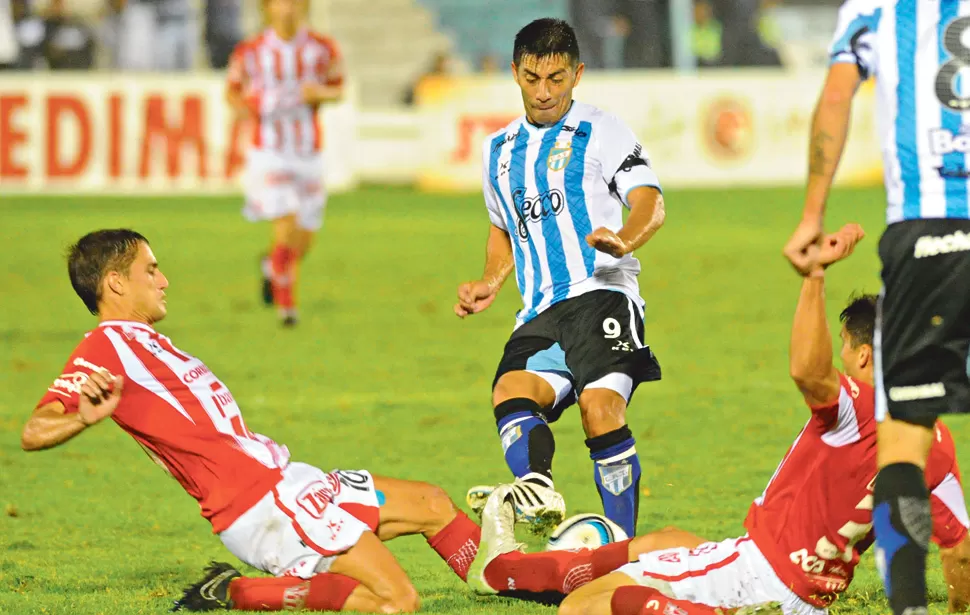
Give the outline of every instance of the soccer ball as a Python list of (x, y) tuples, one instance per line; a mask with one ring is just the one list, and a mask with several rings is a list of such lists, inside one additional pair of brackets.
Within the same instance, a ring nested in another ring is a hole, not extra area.
[(562, 522), (553, 532), (549, 539), (546, 547), (546, 551), (588, 549), (594, 549), (618, 541), (629, 538), (622, 528), (604, 516), (590, 513), (584, 513), (569, 518)]

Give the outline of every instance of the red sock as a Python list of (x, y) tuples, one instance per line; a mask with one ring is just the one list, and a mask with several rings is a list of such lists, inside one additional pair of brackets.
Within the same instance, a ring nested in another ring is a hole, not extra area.
[(656, 589), (637, 586), (622, 586), (615, 590), (611, 602), (611, 615), (718, 615), (719, 610), (708, 606), (685, 601), (668, 598)]
[(628, 540), (607, 545), (595, 550), (565, 551), (553, 551), (525, 554), (517, 552), (508, 553), (498, 557), (489, 564), (485, 571), (486, 582), (497, 591), (514, 590), (539, 593), (553, 591), (568, 594), (591, 581), (614, 571), (629, 561)]
[(233, 580), (230, 586), (230, 596), (235, 610), (263, 611), (292, 611), (305, 609), (315, 611), (340, 611), (359, 582), (343, 575), (327, 573), (322, 573), (314, 576), (309, 580), (288, 576), (273, 578), (257, 578), (241, 577)]
[(272, 270), (272, 284), (274, 301), (278, 307), (285, 309), (294, 308), (292, 270), (292, 265), (296, 255), (293, 249), (285, 245), (276, 244), (270, 255)]
[(463, 581), (467, 581), (469, 567), (477, 554), (482, 530), (465, 513), (458, 511), (456, 517), (444, 528), (428, 540), (429, 545), (437, 552)]

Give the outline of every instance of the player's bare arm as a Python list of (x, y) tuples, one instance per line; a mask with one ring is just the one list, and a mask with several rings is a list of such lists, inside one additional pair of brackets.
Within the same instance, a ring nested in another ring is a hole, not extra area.
[(486, 248), (486, 261), (483, 274), (480, 280), (462, 284), (457, 291), (459, 300), (455, 307), (455, 312), (460, 318), (483, 311), (491, 305), (505, 281), (514, 269), (514, 261), (511, 240), (507, 232), (494, 225), (490, 225)]
[(344, 87), (342, 84), (338, 85), (331, 85), (312, 82), (306, 82), (301, 87), (301, 93), (303, 101), (308, 104), (314, 106), (323, 104), (339, 102), (344, 97)]
[(632, 190), (628, 196), (631, 212), (625, 224), (617, 233), (603, 227), (596, 229), (586, 239), (587, 243), (595, 249), (618, 258), (639, 248), (649, 241), (663, 225), (665, 218), (665, 208), (662, 193), (656, 187), (642, 186)]
[(862, 227), (851, 223), (836, 233), (827, 236), (823, 239), (818, 266), (804, 279), (795, 314), (790, 345), (790, 374), (809, 406), (819, 406), (831, 403), (838, 398), (841, 386), (838, 372), (834, 364), (831, 336), (825, 312), (824, 268), (850, 255), (856, 244), (865, 236)]
[(121, 398), (123, 386), (123, 378), (106, 372), (101, 373), (93, 372), (81, 388), (78, 412), (67, 414), (63, 404), (59, 402), (52, 402), (36, 408), (24, 426), (21, 443), (23, 450), (28, 451), (41, 450), (57, 446), (73, 438), (87, 428), (109, 417), (115, 410)]
[(818, 262), (817, 244), (822, 237), (824, 209), (846, 142), (851, 116), (852, 100), (862, 81), (857, 66), (850, 64), (839, 63), (831, 67), (813, 116), (809, 149), (809, 170), (802, 221), (784, 248), (784, 254), (799, 273), (806, 276)]
[(947, 586), (948, 594), (949, 612), (965, 612), (970, 604), (970, 534), (954, 547), (947, 549), (940, 548), (940, 555), (944, 577)]

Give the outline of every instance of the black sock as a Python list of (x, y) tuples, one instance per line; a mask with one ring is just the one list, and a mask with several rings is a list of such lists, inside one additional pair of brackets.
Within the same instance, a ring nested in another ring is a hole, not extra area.
[(532, 473), (537, 473), (548, 478), (551, 484), (552, 474), (551, 469), (555, 446), (553, 434), (547, 423), (540, 417), (541, 407), (533, 400), (522, 398), (514, 398), (501, 403), (494, 410), (498, 428), (507, 464), (514, 475), (520, 478)]
[(918, 615), (926, 613), (926, 557), (932, 530), (932, 519), (928, 492), (923, 471), (917, 466), (909, 463), (897, 463), (884, 467), (877, 475), (874, 493), (873, 521), (876, 539), (876, 559), (890, 604), (895, 615)]

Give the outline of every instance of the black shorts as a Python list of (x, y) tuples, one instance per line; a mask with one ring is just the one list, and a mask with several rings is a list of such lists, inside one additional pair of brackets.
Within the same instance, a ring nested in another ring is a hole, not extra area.
[(572, 405), (587, 385), (613, 373), (627, 374), (632, 380), (634, 391), (639, 383), (661, 379), (660, 365), (649, 347), (643, 344), (644, 325), (639, 307), (623, 293), (606, 290), (597, 290), (557, 303), (515, 331), (507, 343), (493, 383), (493, 389), (501, 376), (512, 371), (527, 370), (556, 373), (571, 382), (573, 392), (546, 413), (547, 421), (555, 421), (568, 406)]
[(899, 222), (888, 227), (879, 244), (884, 289), (877, 321), (877, 354), (882, 386), (878, 401), (880, 417), (887, 409), (892, 418), (915, 424), (931, 427), (939, 414), (970, 412), (970, 381), (968, 377), (968, 349), (970, 345), (970, 220), (948, 219), (928, 219)]

